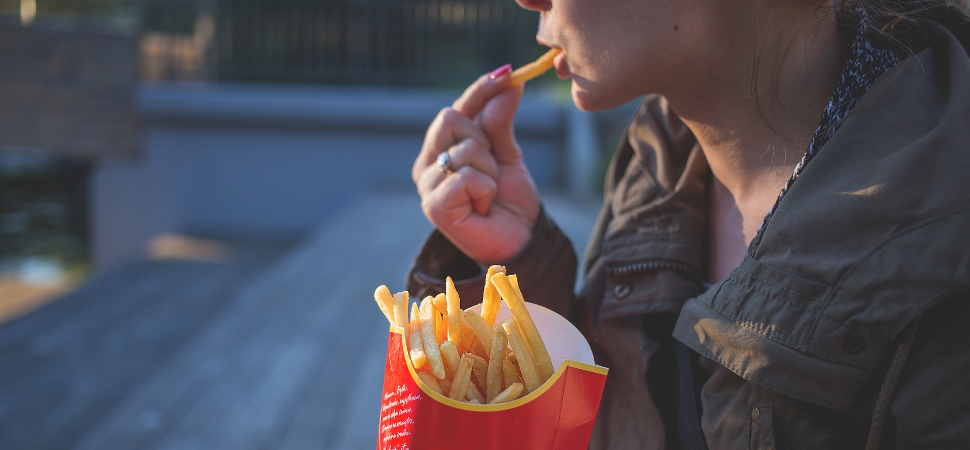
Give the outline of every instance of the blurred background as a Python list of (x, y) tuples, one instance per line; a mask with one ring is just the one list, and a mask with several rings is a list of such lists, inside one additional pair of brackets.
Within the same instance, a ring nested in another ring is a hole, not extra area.
[[(403, 291), (406, 270), (431, 228), (423, 216), (409, 173), (429, 121), (476, 77), (508, 62), (518, 67), (544, 52), (534, 39), (538, 16), (505, 0), (0, 0), (0, 449), (229, 448), (375, 448), (388, 326), (371, 298), (378, 284)], [(569, 100), (569, 83), (548, 75), (530, 83), (516, 118), (516, 132), (546, 207), (581, 251), (595, 219), (605, 166), (637, 103), (591, 115), (577, 110)]]

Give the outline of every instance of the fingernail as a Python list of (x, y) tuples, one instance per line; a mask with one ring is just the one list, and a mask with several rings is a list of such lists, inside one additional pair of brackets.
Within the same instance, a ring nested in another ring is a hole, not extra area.
[(490, 79), (494, 80), (495, 79), (499, 78), (508, 73), (511, 72), (511, 64), (506, 64), (493, 71), (490, 75)]

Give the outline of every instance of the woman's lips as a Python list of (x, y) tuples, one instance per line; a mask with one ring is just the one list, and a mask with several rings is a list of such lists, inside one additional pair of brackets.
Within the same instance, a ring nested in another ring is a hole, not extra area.
[(560, 52), (554, 59), (554, 67), (555, 67), (557, 76), (561, 79), (565, 79), (569, 78), (570, 74), (568, 63), (566, 60), (566, 52)]

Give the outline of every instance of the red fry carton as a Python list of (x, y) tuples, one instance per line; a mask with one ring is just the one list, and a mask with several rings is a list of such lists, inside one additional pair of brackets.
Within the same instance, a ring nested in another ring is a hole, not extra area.
[[(585, 450), (588, 445), (601, 397), (608, 369), (593, 364), (593, 357), (588, 343), (577, 329), (565, 319), (547, 308), (527, 302), (527, 307), (557, 369), (553, 376), (534, 392), (511, 402), (491, 405), (476, 405), (456, 401), (427, 389), (420, 383), (405, 349), (404, 329), (390, 326), (377, 450), (424, 450), (445, 449), (482, 450), (520, 448), (539, 450)], [(511, 315), (503, 301), (496, 322), (503, 320)], [(479, 304), (472, 309), (481, 310)]]

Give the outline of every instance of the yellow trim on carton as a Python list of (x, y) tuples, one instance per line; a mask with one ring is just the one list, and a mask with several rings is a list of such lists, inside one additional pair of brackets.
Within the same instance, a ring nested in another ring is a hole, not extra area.
[(411, 361), (403, 328), (391, 325), (389, 329), (391, 333), (401, 334), (402, 350), (405, 356), (406, 365), (413, 380), (423, 393), (443, 404), (456, 408), (469, 411), (499, 411), (512, 409), (525, 404), (537, 398), (553, 386), (565, 371), (567, 367), (572, 367), (577, 369), (591, 372), (606, 376), (609, 369), (604, 367), (579, 362), (571, 360), (565, 360), (548, 380), (537, 389), (524, 397), (506, 403), (478, 405), (457, 401), (433, 391), (418, 377)]

